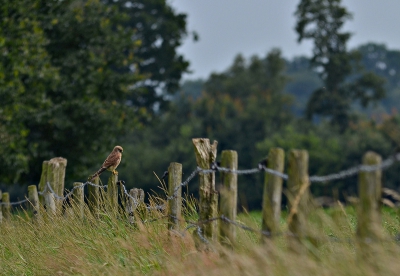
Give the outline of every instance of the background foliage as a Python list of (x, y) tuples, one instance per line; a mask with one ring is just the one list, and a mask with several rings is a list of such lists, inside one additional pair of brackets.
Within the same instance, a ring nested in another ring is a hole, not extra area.
[[(86, 180), (88, 175), (98, 168), (114, 145), (121, 144), (125, 149), (122, 163), (118, 170), (129, 187), (136, 187), (159, 191), (160, 182), (154, 174), (161, 177), (171, 161), (183, 163), (184, 180), (196, 166), (191, 138), (203, 137), (218, 140), (218, 152), (229, 148), (238, 151), (240, 168), (253, 168), (266, 156), (270, 148), (278, 146), (284, 149), (300, 148), (308, 150), (310, 155), (309, 174), (325, 175), (357, 165), (366, 151), (373, 150), (385, 157), (396, 152), (400, 142), (400, 118), (397, 114), (400, 103), (400, 51), (381, 44), (370, 43), (351, 49), (346, 48), (351, 34), (342, 31), (341, 26), (352, 17), (339, 0), (326, 0), (300, 1), (296, 15), (299, 40), (309, 39), (315, 42), (313, 56), (285, 59), (279, 49), (272, 49), (264, 56), (254, 56), (247, 60), (240, 54), (234, 58), (231, 66), (222, 72), (213, 73), (206, 79), (181, 81), (182, 74), (188, 70), (188, 61), (176, 51), (189, 33), (186, 28), (186, 15), (175, 12), (164, 0), (138, 1), (119, 1), (71, 0), (54, 2), (34, 0), (11, 1), (5, 0), (1, 4), (0, 38), (0, 182), (7, 184), (19, 183), (24, 185), (38, 182), (43, 160), (58, 156), (68, 158), (67, 183)], [(249, 209), (261, 208), (262, 174), (239, 178), (239, 205)], [(343, 198), (356, 193), (356, 177), (329, 183), (323, 187), (312, 187), (315, 196), (327, 195)], [(384, 186), (398, 189), (399, 178), (397, 165), (384, 173)], [(196, 194), (197, 186), (190, 184), (189, 191)], [(325, 29), (312, 27), (322, 23)], [(328, 34), (335, 41), (327, 39)]]
[[(149, 122), (154, 115), (154, 106), (163, 104), (164, 99), (156, 96), (155, 90), (159, 88), (168, 93), (174, 91), (181, 76), (188, 66), (188, 62), (174, 51), (186, 34), (185, 15), (176, 13), (162, 0), (149, 2), (128, 8), (121, 8), (125, 3), (112, 1), (106, 2), (94, 0), (82, 1), (75, 0), (59, 1), (26, 1), (22, 2), (3, 1), (0, 10), (2, 14), (0, 40), (1, 51), (0, 74), (0, 126), (5, 143), (1, 143), (0, 167), (5, 168), (0, 180), (10, 183), (37, 180), (43, 160), (56, 156), (66, 157), (72, 166), (68, 166), (68, 176), (78, 178), (87, 177), (94, 168), (100, 165), (98, 159), (99, 155), (105, 154), (126, 135), (135, 128)], [(159, 46), (153, 46), (155, 40), (165, 41)], [(161, 75), (160, 71), (164, 67), (168, 69)], [(140, 9), (141, 16), (133, 16)], [(161, 67), (150, 66), (155, 63)]]

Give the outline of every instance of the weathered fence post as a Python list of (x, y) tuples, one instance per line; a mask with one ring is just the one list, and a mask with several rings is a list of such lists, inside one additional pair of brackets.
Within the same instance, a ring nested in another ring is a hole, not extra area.
[(11, 217), (11, 212), (10, 197), (8, 192), (6, 192), (2, 194), (2, 215), (4, 220), (9, 220)]
[(1, 205), (2, 201), (2, 192), (0, 189), (0, 224), (1, 224), (3, 219), (2, 212), (2, 203)]
[(51, 216), (55, 216), (56, 214), (56, 207), (54, 194), (50, 192), (46, 192), (45, 195), (45, 200), (46, 210), (47, 214)]
[(74, 208), (76, 211), (79, 218), (83, 219), (84, 217), (84, 188), (83, 183), (79, 182), (74, 182), (76, 183), (73, 183), (74, 190), (73, 191), (73, 199), (76, 206), (74, 206)]
[[(279, 176), (275, 175), (265, 172), (264, 185), (263, 195), (262, 212), (262, 231), (266, 233), (270, 233), (272, 236), (278, 233), (280, 228), (281, 208), (282, 189), (282, 185), (283, 179)], [(267, 168), (283, 173), (284, 167), (284, 150), (280, 148), (271, 148), (268, 155)], [(262, 236), (264, 239), (265, 235)]]
[(126, 211), (128, 215), (128, 219), (129, 223), (133, 224), (135, 222), (135, 218), (134, 213), (136, 210), (139, 204), (138, 197), (138, 189), (136, 188), (134, 188), (129, 191), (129, 193), (130, 197), (128, 197), (126, 207)]
[(42, 169), (40, 181), (38, 187), (40, 192), (42, 192), (39, 195), (39, 200), (42, 206), (45, 206), (45, 194), (43, 193), (46, 189), (47, 181), (47, 174), (49, 163), (49, 161), (45, 160), (47, 161), (43, 161), (42, 165)]
[[(39, 191), (43, 193), (46, 190), (47, 193), (51, 192), (47, 186), (48, 182), (54, 193), (53, 198), (55, 198), (55, 202), (56, 210), (61, 208), (62, 204), (62, 200), (57, 197), (63, 197), (64, 187), (65, 171), (67, 163), (67, 160), (61, 157), (51, 158), (50, 161), (44, 161), (42, 165), (42, 172), (40, 181), (39, 186)], [(44, 193), (38, 197), (40, 201), (44, 206), (46, 202)]]
[(182, 190), (180, 185), (182, 181), (182, 164), (178, 163), (172, 162), (168, 169), (168, 195), (174, 197), (168, 201), (168, 210), (169, 216), (168, 221), (169, 219), (168, 230), (179, 230), (180, 221), (181, 219), (182, 197)]
[(126, 212), (128, 215), (128, 220), (131, 224), (135, 223), (135, 212), (140, 205), (143, 205), (144, 201), (144, 191), (141, 189), (134, 188), (129, 191), (129, 193), (130, 197), (127, 197), (126, 208)]
[[(236, 221), (237, 211), (237, 174), (230, 172), (221, 172), (221, 179), (223, 187), (221, 188), (220, 209), (220, 214), (226, 218), (231, 221)], [(231, 224), (227, 221), (221, 221), (220, 224), (220, 230), (221, 242), (229, 247), (233, 247), (236, 239), (236, 226)], [(228, 150), (223, 150), (221, 157), (221, 166), (233, 170), (237, 170), (238, 166), (238, 156), (236, 151)]]
[[(307, 150), (290, 150), (288, 158), (288, 192), (290, 211), (288, 218), (288, 227), (290, 231), (294, 236), (295, 240), (299, 241), (306, 236), (306, 225), (307, 211), (309, 211), (310, 205), (309, 207), (310, 196), (309, 187), (310, 185), (308, 171), (308, 160), (309, 158)], [(297, 251), (298, 247), (298, 243), (297, 242), (291, 244), (293, 250)]]
[[(99, 212), (100, 204), (100, 188), (97, 186), (88, 185), (88, 204), (89, 208), (93, 215), (97, 215), (98, 210)], [(90, 182), (94, 183), (92, 184), (99, 185), (99, 177), (97, 177)]]
[[(205, 221), (218, 216), (218, 193), (215, 188), (215, 172), (209, 173), (200, 173), (199, 202), (199, 221)], [(202, 169), (210, 169), (210, 164), (216, 161), (217, 151), (217, 145), (219, 143), (215, 140), (211, 146), (210, 140), (205, 138), (196, 138), (191, 140), (194, 145), (197, 164)], [(212, 240), (215, 240), (218, 234), (217, 221), (213, 221), (211, 222), (203, 223), (200, 228), (200, 229), (204, 235)]]
[(110, 211), (115, 212), (119, 211), (118, 210), (118, 189), (117, 185), (118, 179), (118, 175), (111, 174), (111, 175), (108, 180), (107, 187), (107, 204), (110, 208)]
[(48, 167), (47, 177), (47, 181), (49, 181), (50, 185), (54, 192), (55, 201), (56, 205), (56, 212), (60, 212), (62, 204), (63, 200), (62, 200), (58, 197), (63, 197), (64, 189), (65, 170), (66, 168), (67, 160), (61, 157), (56, 157), (51, 159), (50, 159)]
[(51, 159), (50, 158), (50, 162), (53, 162), (58, 165), (56, 165), (55, 181), (54, 188), (57, 195), (62, 196), (63, 196), (65, 184), (65, 174), (67, 163), (67, 159), (60, 157), (56, 157)]
[(117, 185), (119, 188), (119, 194), (120, 202), (124, 211), (126, 210), (127, 195), (125, 193), (124, 183), (123, 181), (119, 181), (118, 183), (117, 181)]
[[(358, 220), (357, 231), (357, 235), (362, 245), (365, 245), (372, 241), (379, 240), (382, 236), (380, 205), (382, 192), (382, 186), (381, 179), (382, 173), (380, 168), (375, 170), (367, 171), (360, 171), (358, 184), (359, 194)], [(382, 160), (381, 156), (373, 152), (369, 151), (363, 157), (362, 161), (363, 165), (372, 166), (376, 166), (381, 164)]]
[(28, 187), (28, 198), (31, 205), (32, 213), (33, 211), (33, 216), (34, 220), (38, 220), (40, 217), (40, 207), (38, 194), (36, 185), (31, 185), (29, 186)]
[(144, 203), (145, 196), (144, 191), (143, 189), (138, 189), (139, 199), (140, 204), (143, 205)]

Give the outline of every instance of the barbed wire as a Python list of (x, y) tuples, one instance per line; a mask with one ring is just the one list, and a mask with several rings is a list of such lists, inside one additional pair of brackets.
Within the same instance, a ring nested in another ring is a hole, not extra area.
[[(288, 180), (288, 175), (278, 171), (268, 168), (263, 164), (260, 163), (257, 168), (240, 170), (227, 168), (218, 166), (215, 162), (211, 165), (212, 169), (204, 169), (197, 167), (184, 182), (180, 183), (174, 190), (172, 194), (166, 197), (167, 202), (176, 197), (180, 188), (187, 186), (194, 177), (199, 174), (208, 174), (217, 172), (230, 173), (241, 175), (254, 174), (264, 172), (280, 177), (285, 180)], [(386, 169), (393, 165), (396, 161), (400, 161), (400, 152), (388, 158), (379, 164), (377, 165), (359, 165), (336, 173), (323, 176), (314, 175), (309, 177), (309, 181), (312, 183), (320, 183), (343, 179), (354, 175), (362, 171), (369, 172)], [(54, 192), (49, 182), (47, 182), (43, 191), (39, 191), (38, 194), (42, 195), (49, 191), (54, 194), (55, 199), (64, 200), (71, 196), (74, 190), (89, 185), (103, 189), (108, 188), (108, 185), (99, 185), (88, 181), (80, 185), (72, 188), (65, 196), (61, 196)], [(132, 199), (136, 208), (140, 203), (134, 197), (129, 194), (124, 184), (120, 181), (120, 185), (122, 185), (124, 194), (129, 198)], [(16, 202), (0, 202), (0, 205), (19, 205), (28, 201), (28, 199), (24, 199)], [(162, 210), (166, 208), (166, 201), (165, 204), (153, 206), (147, 205), (146, 208), (151, 209)]]

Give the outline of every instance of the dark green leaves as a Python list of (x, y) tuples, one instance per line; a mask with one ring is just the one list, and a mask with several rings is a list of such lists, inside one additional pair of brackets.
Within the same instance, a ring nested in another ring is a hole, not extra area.
[(297, 19), (296, 31), (298, 34), (298, 41), (300, 42), (304, 39), (310, 39), (314, 41), (313, 55), (310, 63), (319, 74), (325, 86), (314, 91), (307, 105), (307, 118), (312, 119), (313, 115), (317, 115), (328, 118), (333, 124), (340, 126), (342, 132), (348, 125), (351, 112), (351, 103), (359, 100), (362, 106), (366, 107), (371, 102), (381, 99), (384, 95), (383, 87), (384, 83), (382, 79), (373, 73), (363, 72), (359, 63), (360, 59), (360, 55), (357, 51), (347, 52), (347, 43), (351, 36), (350, 32), (344, 32), (342, 28), (345, 22), (353, 17), (341, 4), (341, 0), (302, 0), (298, 6), (295, 15)]

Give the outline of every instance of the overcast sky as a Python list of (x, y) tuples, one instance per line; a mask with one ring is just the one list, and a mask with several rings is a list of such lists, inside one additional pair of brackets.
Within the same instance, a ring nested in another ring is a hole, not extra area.
[[(297, 55), (311, 55), (312, 43), (308, 42), (297, 43), (297, 37), (294, 30), (295, 22), (294, 14), (296, 7), (300, 0), (169, 0), (169, 3), (179, 12), (188, 14), (188, 30), (197, 32), (201, 39), (194, 43), (188, 38), (179, 50), (190, 61), (193, 74), (185, 75), (184, 79), (207, 78), (211, 72), (220, 72), (226, 69), (232, 63), (234, 58), (238, 53), (242, 53), (246, 58), (255, 54), (264, 57), (267, 52), (276, 46), (281, 49), (285, 57), (290, 58)], [(345, 29), (354, 34), (349, 43), (350, 48), (368, 42), (384, 43), (391, 49), (400, 49), (400, 0), (343, 0), (343, 4), (354, 16), (353, 20), (346, 24)]]

